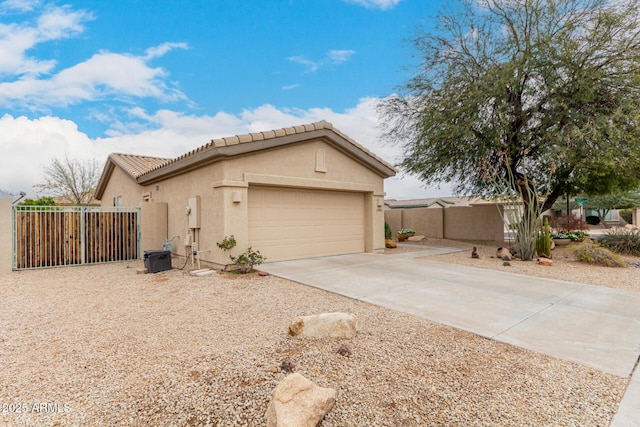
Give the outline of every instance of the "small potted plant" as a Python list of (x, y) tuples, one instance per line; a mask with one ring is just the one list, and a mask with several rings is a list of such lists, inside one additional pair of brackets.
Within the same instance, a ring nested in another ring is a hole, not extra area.
[(397, 234), (398, 241), (403, 242), (401, 241), (405, 241), (408, 237), (415, 235), (416, 231), (412, 229), (406, 228), (399, 230)]

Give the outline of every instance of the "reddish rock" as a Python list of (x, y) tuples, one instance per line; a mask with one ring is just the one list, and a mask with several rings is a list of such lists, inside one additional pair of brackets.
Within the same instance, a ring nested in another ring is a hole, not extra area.
[(542, 257), (538, 259), (538, 264), (546, 266), (552, 266), (552, 260), (547, 258)]

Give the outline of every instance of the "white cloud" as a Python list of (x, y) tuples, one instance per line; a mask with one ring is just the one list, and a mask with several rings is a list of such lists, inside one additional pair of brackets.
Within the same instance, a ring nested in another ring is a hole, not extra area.
[(0, 3), (0, 13), (11, 11), (26, 12), (32, 11), (34, 9), (42, 3), (38, 0), (6, 0), (1, 2)]
[(316, 62), (305, 58), (306, 57), (298, 56), (290, 56), (292, 57), (288, 57), (289, 61), (297, 63), (305, 66), (306, 67), (308, 72), (314, 72), (318, 70), (320, 65)]
[[(93, 18), (90, 13), (83, 11), (74, 11), (67, 7), (55, 7), (47, 6), (39, 16), (34, 26), (30, 22), (0, 24), (0, 75), (21, 76), (34, 76), (49, 72), (55, 65), (55, 61), (28, 57), (25, 53), (40, 43), (72, 37), (84, 31), (83, 23)], [(8, 5), (5, 1), (1, 6), (26, 11), (34, 5), (30, 2), (19, 2), (15, 1)]]
[(13, 104), (37, 108), (50, 105), (65, 106), (85, 101), (93, 101), (109, 96), (122, 100), (128, 97), (149, 97), (166, 101), (187, 99), (183, 93), (169, 85), (165, 79), (167, 73), (164, 69), (151, 67), (145, 61), (145, 57), (114, 53), (104, 52), (95, 55), (83, 62), (63, 70), (49, 79), (26, 78), (13, 82), (0, 82), (0, 103)]
[(188, 45), (185, 43), (163, 43), (161, 45), (147, 49), (146, 52), (145, 60), (150, 60), (159, 57), (161, 57), (170, 51), (174, 49), (188, 49)]
[(348, 61), (356, 52), (353, 50), (330, 50), (327, 54), (328, 61), (334, 64), (339, 64)]
[(297, 63), (305, 66), (307, 72), (315, 72), (319, 69), (329, 64), (336, 65), (346, 62), (357, 52), (353, 50), (339, 50), (335, 49), (328, 51), (323, 59), (317, 61), (311, 60), (303, 56), (294, 56), (288, 57), (289, 61)]
[(297, 82), (296, 84), (286, 85), (282, 87), (282, 91), (283, 90), (287, 91), (295, 89), (301, 86)]
[(392, 8), (396, 6), (401, 0), (344, 0), (350, 3), (357, 4), (369, 8), (374, 8), (383, 10), (387, 10)]
[[(101, 52), (84, 61), (65, 69), (55, 72), (56, 60), (28, 57), (27, 52), (41, 43), (72, 37), (84, 31), (83, 23), (94, 18), (89, 12), (72, 10), (69, 6), (57, 7), (46, 5), (34, 23), (27, 21), (19, 23), (0, 24), (0, 76), (4, 77), (0, 85), (0, 105), (25, 107), (35, 110), (42, 110), (52, 106), (66, 106), (86, 101), (100, 100), (107, 96), (124, 102), (133, 98), (152, 98), (164, 101), (186, 100), (186, 96), (166, 81), (168, 73), (162, 68), (150, 66), (149, 61), (162, 56), (174, 49), (189, 49), (185, 43), (166, 43), (147, 49), (144, 55), (138, 56), (123, 53)], [(3, 3), (4, 8), (27, 10), (32, 3), (14, 1), (10, 4)]]
[[(31, 196), (35, 196), (32, 186), (42, 181), (41, 168), (50, 158), (68, 153), (72, 157), (93, 158), (103, 163), (111, 151), (165, 157), (175, 157), (207, 143), (214, 138), (267, 130), (323, 120), (333, 123), (335, 127), (388, 162), (393, 163), (399, 159), (401, 152), (398, 146), (384, 145), (380, 142), (376, 110), (377, 98), (364, 98), (354, 108), (341, 112), (336, 112), (328, 108), (298, 109), (279, 109), (272, 105), (267, 104), (235, 114), (220, 112), (214, 115), (190, 115), (168, 110), (161, 110), (151, 113), (137, 107), (129, 110), (130, 122), (116, 122), (106, 137), (92, 139), (78, 129), (74, 122), (56, 117), (43, 117), (36, 119), (6, 115), (0, 118), (0, 152), (8, 154), (0, 158), (0, 189), (13, 192), (25, 191)], [(386, 180), (385, 186), (388, 198), (401, 199), (451, 195), (449, 186), (439, 190), (433, 185), (426, 189), (416, 178), (400, 176)]]

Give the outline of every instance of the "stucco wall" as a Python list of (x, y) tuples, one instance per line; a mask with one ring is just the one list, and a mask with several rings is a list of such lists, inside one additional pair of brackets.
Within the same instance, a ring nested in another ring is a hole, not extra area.
[[(140, 204), (140, 214), (141, 240), (140, 244), (142, 253), (146, 250), (161, 250), (165, 239), (172, 237), (168, 235), (167, 231), (168, 227), (167, 212), (168, 207), (166, 203), (159, 203), (148, 202)], [(180, 243), (178, 239), (170, 243), (174, 246), (178, 247)]]
[(0, 273), (7, 273), (12, 271), (12, 222), (12, 199), (8, 198), (0, 198)]
[[(385, 210), (384, 213), (385, 221), (389, 224), (392, 234), (392, 238), (394, 238), (396, 234), (402, 227), (403, 221), (402, 223), (404, 209), (394, 209), (392, 210)], [(431, 235), (426, 237), (432, 237)]]
[(142, 195), (144, 191), (143, 187), (139, 185), (128, 175), (120, 168), (116, 166), (113, 171), (110, 178), (109, 183), (101, 199), (101, 206), (109, 207), (114, 206), (114, 198), (121, 196), (122, 198), (122, 206), (139, 206), (142, 199)]
[[(149, 195), (152, 202), (167, 203), (167, 237), (180, 235), (180, 243), (172, 245), (175, 254), (186, 255), (185, 248), (181, 243), (187, 233), (192, 233), (199, 246), (201, 260), (218, 265), (229, 264), (228, 254), (220, 250), (216, 244), (226, 236), (233, 234), (237, 242), (236, 255), (248, 248), (248, 190), (250, 185), (270, 185), (314, 189), (328, 189), (344, 191), (356, 191), (365, 195), (365, 249), (372, 252), (384, 250), (383, 178), (323, 140), (315, 140), (255, 153), (203, 166), (192, 171), (152, 184), (141, 186), (129, 179), (123, 171), (116, 167), (104, 192), (103, 205), (112, 205), (113, 197), (122, 196), (124, 205), (137, 206), (141, 204), (143, 194)], [(200, 196), (201, 225), (199, 229), (190, 231), (185, 210), (190, 198)], [(325, 171), (316, 170), (319, 149), (323, 154)], [(143, 226), (143, 240), (145, 231)]]
[(461, 207), (451, 207), (444, 209), (444, 236), (449, 239), (468, 240), (479, 240), (499, 242), (504, 241), (504, 224), (497, 207), (493, 205), (485, 206)]
[(424, 235), (428, 238), (443, 238), (459, 240), (473, 240), (497, 242), (504, 242), (504, 225), (498, 209), (495, 205), (469, 207), (423, 208), (385, 210), (385, 219), (390, 224), (394, 238), (396, 232), (403, 228), (413, 228), (418, 235)]
[(406, 227), (406, 224), (412, 224), (412, 227), (407, 227), (416, 230), (416, 234), (434, 238), (444, 238), (444, 220), (447, 209), (439, 208), (420, 208), (418, 209), (407, 209), (403, 214), (403, 221)]

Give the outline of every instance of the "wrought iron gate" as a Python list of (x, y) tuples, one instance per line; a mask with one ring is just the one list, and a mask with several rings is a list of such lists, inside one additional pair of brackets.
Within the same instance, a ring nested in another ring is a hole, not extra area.
[(140, 208), (69, 206), (13, 206), (13, 269), (16, 270), (133, 260), (140, 259)]

